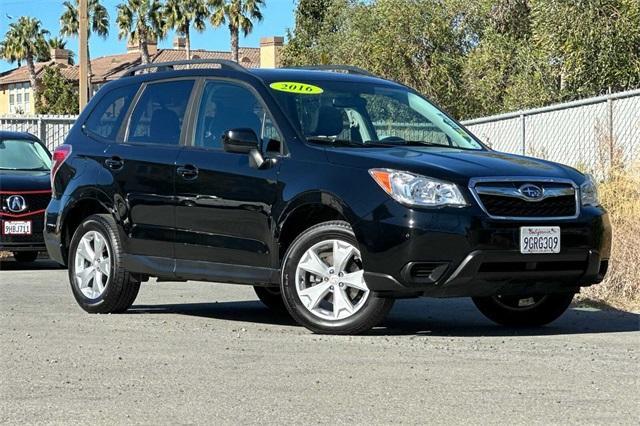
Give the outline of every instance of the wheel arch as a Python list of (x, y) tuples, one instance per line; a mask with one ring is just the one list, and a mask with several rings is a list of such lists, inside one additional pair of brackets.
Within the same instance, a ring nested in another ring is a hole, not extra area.
[(111, 214), (112, 210), (108, 206), (99, 194), (90, 194), (77, 199), (74, 203), (69, 205), (63, 217), (61, 232), (61, 238), (62, 252), (65, 264), (68, 264), (68, 252), (72, 237), (75, 231), (82, 221), (93, 214)]
[(341, 220), (349, 223), (352, 227), (357, 220), (356, 216), (352, 210), (340, 198), (333, 194), (319, 191), (310, 193), (303, 194), (289, 203), (287, 207), (280, 216), (277, 227), (276, 240), (278, 244), (278, 264), (280, 265), (290, 245), (299, 234), (310, 227), (322, 222), (334, 220)]

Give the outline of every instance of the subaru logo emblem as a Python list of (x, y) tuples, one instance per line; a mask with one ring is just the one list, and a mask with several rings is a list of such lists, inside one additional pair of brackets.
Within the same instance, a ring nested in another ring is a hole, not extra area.
[(22, 212), (27, 209), (27, 205), (25, 200), (22, 196), (18, 195), (10, 195), (6, 200), (6, 204), (9, 211), (16, 213)]
[(543, 198), (544, 192), (542, 188), (538, 186), (531, 184), (524, 184), (517, 189), (525, 198), (532, 200), (539, 200)]

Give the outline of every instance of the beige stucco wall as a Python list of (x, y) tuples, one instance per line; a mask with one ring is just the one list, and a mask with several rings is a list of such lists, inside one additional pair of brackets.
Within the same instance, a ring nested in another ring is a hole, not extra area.
[(276, 36), (274, 37), (263, 37), (260, 41), (260, 68), (276, 68), (280, 66), (280, 58), (281, 52), (284, 42), (284, 38)]
[[(0, 115), (5, 114), (9, 114), (9, 84), (5, 84), (0, 86)], [(24, 112), (24, 114), (35, 114), (35, 108), (34, 104), (35, 100), (33, 91), (30, 87), (25, 93), (29, 93), (29, 107)]]
[(0, 88), (0, 115), (5, 114), (7, 114), (9, 110), (9, 106), (8, 87), (7, 85), (1, 85)]

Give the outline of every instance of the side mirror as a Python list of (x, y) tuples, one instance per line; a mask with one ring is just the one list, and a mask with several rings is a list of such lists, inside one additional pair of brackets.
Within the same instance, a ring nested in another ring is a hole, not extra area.
[(276, 164), (276, 159), (265, 159), (260, 151), (258, 138), (256, 134), (252, 129), (244, 128), (240, 128), (238, 129), (232, 129), (225, 132), (222, 138), (223, 145), (223, 149), (227, 152), (248, 154), (251, 167), (258, 169), (266, 169)]
[(225, 131), (222, 138), (223, 148), (226, 152), (249, 154), (252, 150), (259, 150), (259, 143), (257, 135), (252, 129), (244, 128), (240, 128)]

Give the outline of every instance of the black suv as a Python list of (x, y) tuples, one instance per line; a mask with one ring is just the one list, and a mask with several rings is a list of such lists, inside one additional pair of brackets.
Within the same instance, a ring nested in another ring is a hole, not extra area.
[(68, 265), (73, 295), (84, 310), (95, 313), (123, 312), (134, 303), (140, 284), (152, 276), (162, 280), (199, 280), (253, 285), (260, 300), (275, 310), (288, 311), (294, 319), (315, 332), (346, 334), (364, 332), (380, 322), (398, 297), (470, 297), (485, 315), (500, 324), (529, 326), (548, 323), (564, 313), (579, 288), (601, 282), (609, 264), (611, 231), (606, 213), (599, 204), (594, 179), (571, 168), (550, 162), (490, 150), (454, 119), (412, 89), (351, 67), (247, 70), (230, 61), (199, 61), (146, 65), (101, 88), (77, 120), (65, 143), (55, 151), (52, 172), (53, 196), (46, 212), (45, 238), (50, 257)]

